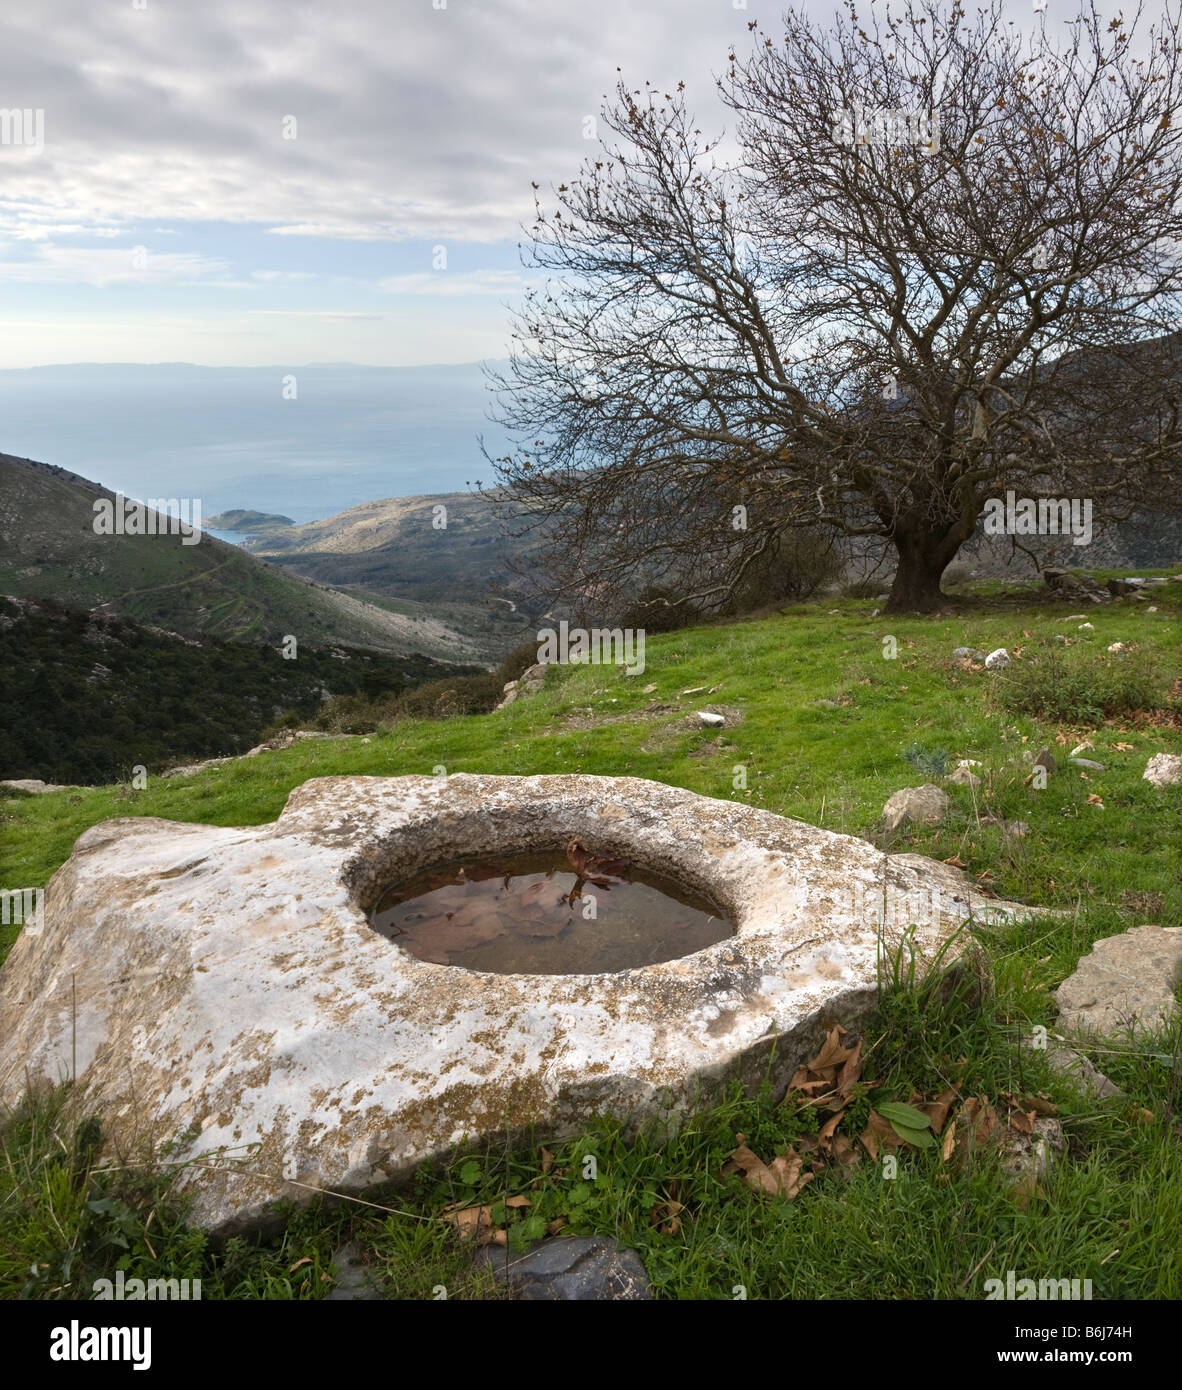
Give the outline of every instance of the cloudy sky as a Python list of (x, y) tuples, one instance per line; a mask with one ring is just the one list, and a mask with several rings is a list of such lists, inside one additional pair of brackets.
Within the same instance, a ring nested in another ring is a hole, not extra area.
[[(107, 361), (253, 365), (343, 360), (388, 365), (471, 361), (507, 351), (508, 311), (523, 283), (517, 242), (532, 213), (531, 179), (545, 186), (571, 176), (592, 148), (583, 130), (622, 70), (632, 86), (683, 80), (704, 120), (722, 123), (712, 89), (731, 42), (745, 43), (750, 19), (774, 24), (782, 6), (769, 0), (327, 0), (41, 0), (36, 5), (5, 5), (0, 16), (0, 113), (28, 113), (0, 127), (0, 367)], [(434, 268), (439, 246), (446, 247), (447, 270)]]

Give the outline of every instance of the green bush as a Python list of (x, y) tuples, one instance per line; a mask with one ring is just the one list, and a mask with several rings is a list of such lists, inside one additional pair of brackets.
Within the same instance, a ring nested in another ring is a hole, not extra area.
[(1002, 709), (1071, 725), (1097, 725), (1110, 718), (1161, 708), (1178, 708), (1168, 695), (1169, 675), (1147, 652), (1134, 650), (1118, 653), (1097, 650), (1093, 645), (1068, 648), (1048, 647), (1017, 662), (994, 678), (993, 696)]

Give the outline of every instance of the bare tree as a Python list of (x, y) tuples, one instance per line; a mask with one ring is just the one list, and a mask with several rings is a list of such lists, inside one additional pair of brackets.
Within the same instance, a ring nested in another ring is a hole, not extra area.
[(1099, 523), (1123, 518), (1146, 499), (1177, 500), (1182, 470), (1176, 316), (1182, 280), (1182, 58), (1177, 0), (1157, 19), (1104, 20), (1092, 4), (1058, 35), (1020, 33), (996, 0), (970, 17), (958, 3), (908, 0), (900, 11), (876, 10), (862, 27), (852, 3), (825, 28), (792, 11), (776, 41), (751, 24), (752, 54), (732, 55), (717, 88), (737, 120), (729, 144), (696, 128), (683, 92), (619, 87), (602, 117), (610, 133), (546, 213), (539, 202), (527, 264), (556, 274), (525, 298), (510, 366), (492, 378), (514, 450), (494, 462), (505, 490), (553, 540), (554, 588), (606, 595), (673, 573), (687, 602), (721, 603), (789, 528), (818, 525), (844, 535), (882, 538), (898, 555), (890, 610), (930, 610), (941, 602), (940, 575), (975, 528), (986, 501), (1010, 489), (1093, 498)]

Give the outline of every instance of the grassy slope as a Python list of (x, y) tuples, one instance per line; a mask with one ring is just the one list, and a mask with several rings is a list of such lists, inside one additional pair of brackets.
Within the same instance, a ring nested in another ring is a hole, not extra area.
[(289, 632), (310, 646), (340, 643), (398, 653), (417, 652), (447, 660), (466, 660), (473, 646), (423, 611), (405, 617), (302, 579), (206, 535), (197, 545), (185, 545), (179, 535), (95, 535), (93, 501), (110, 493), (81, 477), (0, 454), (0, 594), (55, 600), (67, 606), (88, 608), (103, 604), (138, 621), (185, 633), (205, 633), (233, 640), (279, 642)]
[[(1007, 898), (1079, 910), (1062, 921), (1042, 919), (994, 940), (990, 952), (999, 990), (994, 1009), (941, 1014), (904, 993), (885, 1000), (872, 1036), (876, 1077), (903, 1098), (957, 1081), (968, 1094), (1046, 1088), (1062, 1107), (1071, 1150), (1049, 1190), (1022, 1213), (1006, 1198), (988, 1157), (956, 1177), (929, 1154), (904, 1155), (895, 1184), (864, 1163), (849, 1184), (825, 1174), (792, 1204), (761, 1201), (718, 1174), (739, 1129), (766, 1158), (808, 1125), (766, 1097), (715, 1108), (677, 1137), (626, 1148), (606, 1122), (561, 1151), (575, 1175), (541, 1174), (537, 1152), (486, 1153), (472, 1170), (456, 1166), (391, 1199), (402, 1215), (357, 1208), (294, 1216), (278, 1244), (236, 1244), (229, 1257), (201, 1252), (199, 1237), (176, 1234), (156, 1268), (138, 1237), (131, 1242), (137, 1271), (205, 1274), (208, 1297), (319, 1297), (332, 1244), (348, 1226), (373, 1254), (395, 1294), (427, 1297), (438, 1282), (454, 1296), (480, 1293), (438, 1212), (447, 1200), (492, 1200), (531, 1184), (535, 1215), (565, 1217), (575, 1230), (617, 1232), (640, 1248), (658, 1289), (667, 1296), (729, 1298), (738, 1283), (753, 1297), (981, 1297), (984, 1279), (1005, 1276), (1093, 1278), (1098, 1297), (1162, 1298), (1182, 1296), (1179, 1250), (1161, 1234), (1182, 1224), (1182, 1159), (1176, 1137), (1178, 1040), (1096, 1059), (1129, 1092), (1130, 1102), (1090, 1103), (1015, 1046), (1017, 1028), (1054, 1021), (1049, 994), (1095, 939), (1146, 921), (1182, 921), (1180, 796), (1141, 779), (1147, 758), (1160, 749), (1182, 753), (1182, 732), (1128, 722), (1090, 732), (1103, 774), (1064, 767), (1066, 753), (1089, 731), (1005, 714), (987, 693), (1009, 676), (960, 670), (948, 655), (958, 644), (1044, 654), (1055, 631), (1071, 635), (1102, 664), (1109, 642), (1137, 642), (1170, 681), (1182, 643), (1182, 585), (1172, 584), (1146, 602), (1090, 610), (1091, 634), (1063, 621), (1070, 609), (1035, 596), (1021, 606), (980, 607), (964, 616), (922, 620), (872, 617), (873, 601), (830, 601), (771, 618), (651, 639), (642, 677), (597, 667), (554, 671), (544, 692), (492, 716), (404, 724), (369, 739), (304, 745), (183, 780), (6, 801), (0, 831), (0, 885), (44, 884), (83, 829), (108, 816), (142, 814), (221, 824), (254, 824), (275, 817), (292, 787), (315, 775), (480, 771), (519, 774), (561, 771), (638, 775), (753, 804), (852, 834), (870, 834), (890, 792), (928, 779), (901, 756), (908, 748), (982, 760), (988, 780), (976, 793), (952, 787), (953, 811), (942, 826), (902, 835), (891, 847), (962, 858)], [(9, 1168), (8, 1263), (0, 1256), (0, 1286), (20, 1287), (33, 1250), (54, 1248), (47, 1221), (10, 1217), (43, 1176)], [(1054, 746), (1062, 768), (1042, 793), (1025, 787), (1021, 751)], [(674, 1191), (690, 1212), (679, 1234), (662, 1234), (648, 1222), (653, 1203)], [(738, 715), (720, 736), (685, 718), (705, 702)], [(1032, 835), (1015, 841), (976, 823), (986, 813), (1029, 822)], [(598, 1155), (601, 1179), (581, 1191), (576, 1168), (586, 1152)], [(899, 659), (882, 658), (884, 636), (898, 638)], [(735, 765), (747, 767), (748, 791), (732, 788)], [(644, 713), (651, 700), (676, 706), (672, 712)]]

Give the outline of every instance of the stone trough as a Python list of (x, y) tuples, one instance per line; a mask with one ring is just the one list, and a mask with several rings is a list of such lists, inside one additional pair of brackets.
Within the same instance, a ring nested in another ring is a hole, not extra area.
[[(337, 777), (312, 780), (294, 790), (277, 822), (250, 828), (221, 828), (142, 817), (109, 821), (86, 831), (47, 888), (42, 925), (21, 935), (0, 975), (0, 1103), (15, 1105), (31, 1080), (75, 1077), (103, 1113), (107, 1139), (122, 1151), (169, 1141), (198, 1223), (224, 1233), (260, 1221), (276, 1198), (308, 1201), (318, 1189), (358, 1195), (468, 1141), (534, 1129), (540, 1137), (576, 1133), (594, 1113), (671, 1119), (733, 1076), (753, 1083), (768, 1073), (779, 1087), (833, 1021), (855, 1028), (875, 999), (880, 934), (893, 941), (911, 921), (916, 949), (930, 959), (966, 920), (1003, 919), (1029, 910), (975, 894), (961, 872), (917, 855), (884, 855), (867, 842), (751, 808), (638, 779), (579, 776), (502, 777), (458, 774), (446, 777)], [(417, 960), (371, 927), (367, 915), (386, 885), (456, 856), (561, 844), (574, 835), (599, 851), (624, 854), (711, 897), (734, 923), (735, 934), (691, 955), (609, 975), (490, 974)]]

